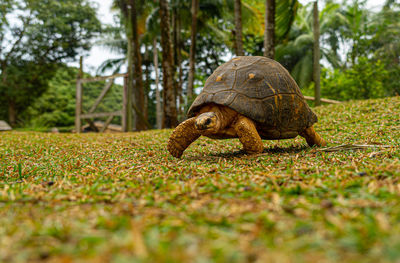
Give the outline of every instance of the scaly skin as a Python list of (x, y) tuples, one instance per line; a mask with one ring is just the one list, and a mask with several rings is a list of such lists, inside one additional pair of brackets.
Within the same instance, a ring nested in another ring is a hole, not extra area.
[[(252, 120), (224, 106), (210, 105), (208, 107), (204, 107), (196, 116), (181, 123), (173, 132), (168, 141), (167, 148), (171, 155), (177, 158), (180, 158), (187, 147), (199, 137), (202, 135), (213, 138), (213, 135), (219, 134), (220, 137), (222, 133), (229, 138), (239, 138), (244, 147), (244, 150), (251, 154), (263, 152), (263, 145), (260, 137)], [(209, 117), (210, 121), (206, 121)], [(198, 122), (196, 127), (196, 121)]]
[(195, 122), (196, 116), (183, 122), (179, 125), (176, 128), (173, 132), (168, 141), (167, 148), (171, 155), (177, 158), (180, 158), (187, 147), (198, 138), (200, 137), (200, 133), (195, 126)]
[(322, 146), (326, 146), (327, 144), (325, 140), (314, 130), (313, 126), (311, 126), (300, 133), (301, 136), (305, 138), (309, 146), (312, 147), (313, 145)]
[(261, 139), (256, 129), (254, 122), (250, 119), (241, 115), (240, 115), (234, 126), (233, 126), (241, 143), (243, 144), (244, 148), (244, 149), (247, 153), (254, 154), (261, 153), (263, 150), (263, 144)]
[[(211, 104), (202, 108), (196, 116), (181, 123), (173, 132), (168, 141), (167, 149), (175, 158), (180, 158), (188, 146), (202, 135), (207, 137), (220, 139), (223, 138), (238, 138), (243, 145), (244, 149), (247, 153), (254, 154), (261, 153), (263, 150), (263, 144), (255, 125), (254, 121), (225, 106)], [(300, 133), (301, 136), (305, 138), (309, 146), (317, 145), (320, 146), (325, 146), (327, 142), (318, 135), (312, 126)]]

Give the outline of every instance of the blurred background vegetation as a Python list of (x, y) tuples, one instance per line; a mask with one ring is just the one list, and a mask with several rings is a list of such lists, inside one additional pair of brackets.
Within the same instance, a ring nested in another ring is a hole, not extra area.
[[(168, 52), (161, 36), (165, 28), (170, 36), (172, 59), (173, 103), (177, 120), (182, 120), (188, 106), (199, 92), (206, 79), (216, 67), (238, 53), (235, 3), (240, 2), (243, 50), (245, 55), (263, 55), (265, 24), (265, 0), (172, 0), (168, 1), (128, 0), (114, 0), (112, 15), (117, 23), (113, 25), (102, 24), (96, 16), (96, 9), (91, 1), (60, 0), (3, 0), (0, 4), (0, 118), (6, 120), (15, 127), (35, 128), (46, 127), (70, 127), (74, 125), (75, 107), (75, 83), (79, 69), (68, 66), (69, 62), (76, 61), (87, 53), (93, 45), (100, 45), (119, 55), (120, 58), (107, 60), (99, 66), (97, 74), (114, 73), (125, 73), (129, 62), (135, 75), (133, 90), (142, 90), (144, 94), (136, 96), (135, 101), (152, 126), (156, 128), (156, 81), (160, 81), (161, 96), (158, 103), (168, 103), (163, 97), (166, 91), (161, 83), (165, 74), (161, 62), (167, 58), (162, 53)], [(378, 98), (398, 95), (400, 91), (400, 3), (395, 0), (385, 0), (379, 10), (372, 11), (367, 8), (366, 1), (350, 1), (327, 0), (319, 2), (321, 61), (321, 97), (339, 100)], [(303, 5), (295, 0), (276, 1), (275, 16), (275, 59), (285, 66), (297, 82), (305, 95), (313, 95), (313, 3)], [(121, 109), (122, 99), (122, 86), (114, 85), (103, 103), (99, 105), (98, 111), (113, 111)], [(89, 107), (94, 101), (105, 83), (84, 84), (84, 106)], [(193, 26), (193, 18), (196, 20), (194, 64), (190, 66)], [(165, 3), (169, 13), (167, 17), (160, 15), (160, 2)], [(190, 95), (190, 74), (193, 74), (194, 96)], [(156, 68), (161, 80), (156, 80)], [(199, 5), (195, 13), (192, 5)], [(119, 123), (120, 119), (114, 119), (114, 123)]]

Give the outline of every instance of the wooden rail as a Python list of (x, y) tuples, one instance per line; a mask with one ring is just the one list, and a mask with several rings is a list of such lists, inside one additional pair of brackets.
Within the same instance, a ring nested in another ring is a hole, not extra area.
[(105, 112), (93, 113), (81, 114), (81, 119), (98, 118), (105, 117), (116, 116), (120, 116), (122, 115), (122, 111), (116, 111), (114, 112)]
[(102, 81), (110, 79), (114, 79), (118, 77), (123, 77), (127, 76), (127, 73), (123, 73), (119, 74), (116, 74), (108, 76), (103, 76), (90, 78), (80, 79), (79, 81), (83, 83), (93, 82)]
[[(321, 102), (332, 104), (339, 104), (343, 102), (335, 100), (321, 98), (321, 100), (320, 98)], [(315, 101), (315, 98), (310, 96), (304, 96), (304, 97), (306, 100)]]

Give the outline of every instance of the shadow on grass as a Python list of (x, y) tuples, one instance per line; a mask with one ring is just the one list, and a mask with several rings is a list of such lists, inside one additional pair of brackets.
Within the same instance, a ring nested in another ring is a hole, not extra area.
[(200, 154), (195, 156), (186, 157), (185, 159), (189, 161), (196, 161), (194, 160), (203, 161), (217, 161), (221, 158), (228, 159), (240, 158), (249, 159), (253, 159), (262, 156), (269, 155), (273, 155), (285, 153), (293, 154), (301, 152), (312, 148), (306, 145), (291, 145), (293, 146), (284, 147), (276, 146), (269, 148), (264, 148), (263, 152), (259, 154), (249, 154), (242, 150), (235, 151), (231, 152), (222, 152), (213, 154), (203, 155)]

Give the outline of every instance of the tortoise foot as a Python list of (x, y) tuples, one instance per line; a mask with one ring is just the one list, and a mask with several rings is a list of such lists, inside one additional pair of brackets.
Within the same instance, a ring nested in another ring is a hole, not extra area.
[(187, 147), (200, 136), (200, 134), (195, 127), (195, 118), (191, 118), (178, 125), (171, 135), (168, 141), (167, 148), (171, 155), (177, 158), (180, 158)]
[(234, 127), (241, 143), (243, 144), (244, 150), (246, 152), (250, 154), (257, 154), (263, 152), (264, 149), (262, 141), (256, 129), (254, 122), (250, 119), (246, 117), (242, 116), (240, 116), (237, 121)]
[(181, 149), (180, 145), (175, 141), (170, 139), (169, 141), (168, 139), (167, 149), (172, 156), (178, 158), (180, 158), (182, 155), (184, 151), (184, 149)]
[(313, 126), (311, 126), (303, 131), (300, 135), (305, 138), (309, 146), (311, 147), (315, 145), (319, 146), (319, 147), (328, 145), (327, 144), (326, 141), (314, 130)]

